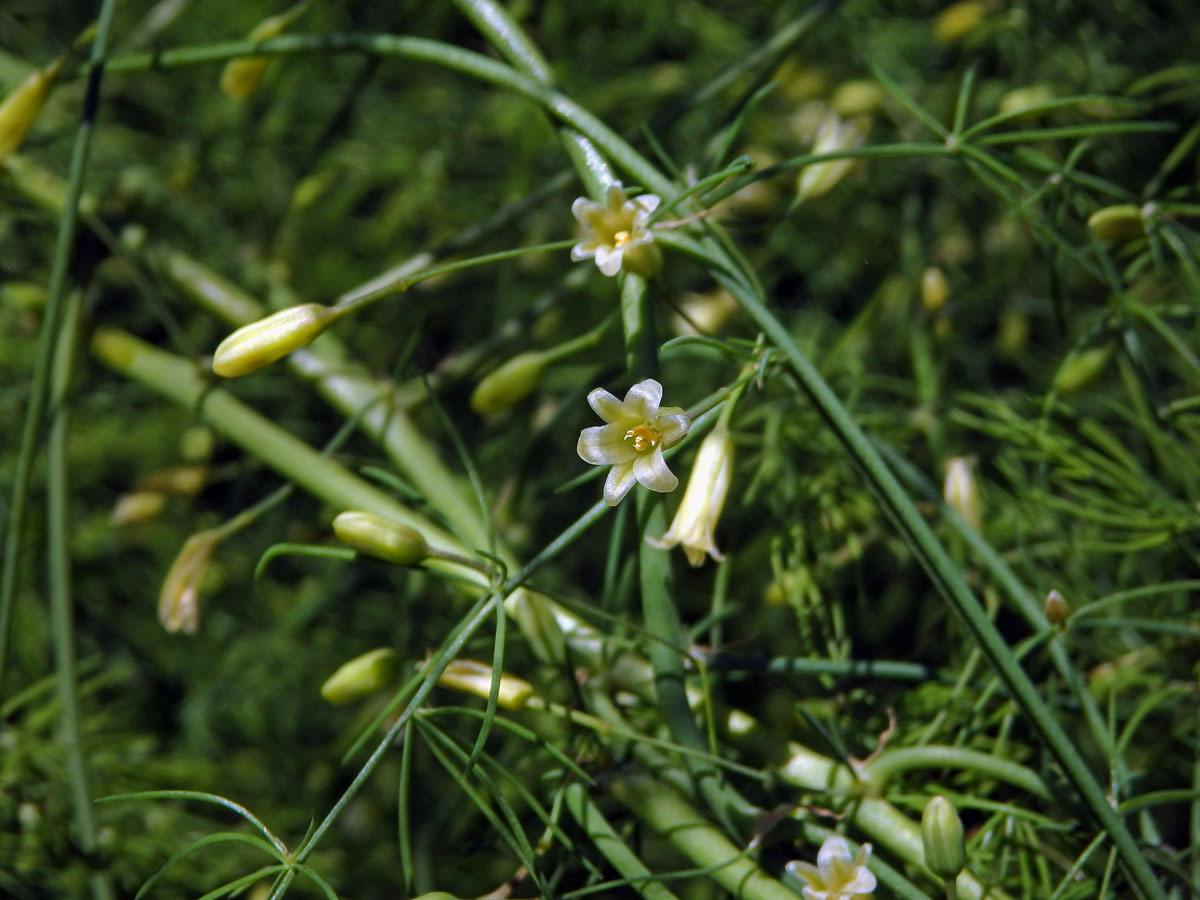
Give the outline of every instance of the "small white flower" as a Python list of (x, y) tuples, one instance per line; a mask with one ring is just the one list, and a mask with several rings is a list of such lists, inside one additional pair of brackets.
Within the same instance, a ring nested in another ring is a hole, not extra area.
[(706, 554), (718, 561), (723, 559), (715, 544), (714, 531), (728, 491), (732, 467), (733, 451), (732, 439), (727, 428), (719, 424), (705, 438), (700, 447), (679, 508), (668, 530), (661, 540), (646, 538), (650, 544), (663, 549), (681, 545), (691, 565), (700, 567)]
[(592, 258), (605, 276), (615, 276), (621, 268), (646, 278), (656, 276), (662, 267), (661, 251), (654, 243), (654, 233), (644, 224), (660, 203), (660, 197), (647, 193), (627, 200), (621, 181), (614, 181), (608, 187), (604, 205), (579, 196), (573, 203), (572, 211), (582, 230), (582, 240), (571, 249), (571, 257), (574, 262)]
[(663, 387), (652, 378), (631, 386), (623, 401), (605, 390), (597, 388), (588, 394), (590, 407), (608, 424), (582, 429), (576, 451), (584, 461), (593, 465), (612, 465), (603, 490), (607, 505), (614, 506), (629, 492), (635, 481), (656, 492), (670, 492), (678, 486), (678, 478), (668, 469), (662, 451), (677, 443), (686, 435), (691, 423), (681, 408), (660, 408)]
[(846, 839), (837, 835), (832, 835), (824, 840), (820, 848), (816, 866), (802, 861), (790, 861), (785, 868), (792, 875), (806, 882), (801, 891), (805, 900), (866, 900), (876, 886), (876, 878), (869, 870), (866, 863), (871, 851), (870, 844), (862, 844), (856, 854), (852, 854)]

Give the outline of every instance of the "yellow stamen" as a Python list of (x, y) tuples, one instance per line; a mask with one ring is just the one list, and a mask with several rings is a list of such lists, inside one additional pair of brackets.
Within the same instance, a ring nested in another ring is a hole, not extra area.
[(642, 452), (656, 447), (661, 439), (661, 435), (646, 425), (642, 424), (628, 431), (623, 439), (627, 441), (632, 439), (635, 451)]
[(630, 231), (623, 230), (615, 233), (613, 238), (614, 242), (614, 247), (618, 248), (622, 247), (631, 242), (633, 236)]

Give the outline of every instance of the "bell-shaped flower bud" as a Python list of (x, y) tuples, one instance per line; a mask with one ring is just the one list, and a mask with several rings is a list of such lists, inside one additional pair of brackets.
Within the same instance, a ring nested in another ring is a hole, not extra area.
[(925, 864), (933, 873), (943, 878), (955, 878), (963, 870), (965, 863), (965, 853), (962, 824), (953, 805), (942, 796), (935, 796), (926, 805), (922, 815), (921, 826), (922, 840)]
[[(855, 117), (845, 121), (830, 109), (817, 128), (811, 152), (815, 154), (833, 153), (853, 149), (862, 143), (870, 128), (870, 120), (865, 117)], [(856, 163), (855, 159), (837, 159), (808, 165), (801, 172), (798, 184), (798, 200), (803, 201), (818, 197), (828, 192), (845, 176)]]
[[(442, 686), (466, 692), (485, 699), (490, 696), (493, 677), (493, 671), (491, 667), (472, 660), (456, 659), (450, 662), (439, 678), (438, 683)], [(497, 702), (503, 709), (520, 710), (536, 693), (532, 685), (516, 676), (501, 672)]]
[(1048, 592), (1044, 602), (1044, 612), (1048, 620), (1057, 627), (1065, 625), (1071, 614), (1070, 606), (1059, 591), (1053, 589)]
[(715, 529), (729, 489), (733, 458), (733, 441), (726, 426), (719, 424), (704, 439), (699, 450), (679, 508), (668, 530), (660, 540), (646, 538), (651, 545), (666, 549), (680, 544), (692, 566), (701, 566), (707, 554), (717, 561), (724, 559), (715, 544)]
[(333, 521), (333, 530), (341, 541), (359, 552), (402, 566), (416, 566), (429, 556), (429, 548), (423, 536), (414, 529), (373, 513), (361, 511), (351, 511), (339, 514)]
[(509, 409), (533, 391), (538, 385), (549, 360), (546, 354), (538, 352), (524, 352), (508, 360), (481, 380), (473, 393), (470, 401), (472, 409), (482, 415), (501, 413)]
[(963, 457), (952, 457), (946, 464), (943, 497), (946, 504), (952, 509), (974, 530), (978, 532), (981, 526), (980, 503), (971, 461)]
[(0, 103), (0, 164), (21, 145), (35, 120), (45, 105), (56, 77), (67, 59), (63, 56), (41, 69), (35, 70)]
[(197, 632), (199, 618), (199, 600), (201, 583), (210, 565), (213, 553), (223, 537), (221, 531), (210, 529), (193, 534), (185, 543), (168, 572), (160, 591), (158, 613), (161, 624), (170, 632), (182, 631), (189, 634)]
[(320, 690), (323, 700), (334, 705), (344, 705), (358, 701), (383, 688), (394, 678), (398, 667), (397, 655), (393, 649), (384, 647), (370, 651), (345, 663), (326, 680)]
[(333, 319), (332, 310), (320, 304), (308, 303), (284, 309), (235, 331), (220, 343), (213, 356), (212, 369), (219, 376), (232, 378), (251, 373), (305, 346), (321, 334)]

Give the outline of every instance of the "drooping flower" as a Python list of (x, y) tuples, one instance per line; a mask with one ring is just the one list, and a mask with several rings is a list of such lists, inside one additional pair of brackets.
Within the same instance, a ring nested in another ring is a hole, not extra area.
[[(864, 117), (856, 117), (846, 121), (830, 109), (817, 127), (811, 153), (818, 154), (833, 153), (852, 149), (860, 145), (870, 129), (870, 120)], [(798, 199), (802, 201), (812, 199), (827, 193), (845, 176), (856, 163), (856, 159), (848, 158), (816, 163), (806, 166), (801, 172), (798, 184)]]
[(219, 529), (207, 529), (190, 535), (171, 566), (160, 590), (158, 610), (159, 619), (164, 628), (170, 632), (194, 633), (198, 630), (200, 588), (215, 551), (224, 536)]
[(951, 457), (946, 463), (943, 495), (945, 503), (965, 521), (977, 533), (981, 528), (980, 502), (972, 467), (972, 461), (964, 457)]
[(647, 278), (657, 275), (662, 266), (661, 250), (655, 245), (653, 231), (646, 226), (646, 221), (660, 204), (660, 198), (652, 193), (626, 198), (622, 183), (616, 180), (608, 186), (604, 205), (582, 197), (576, 198), (571, 209), (583, 232), (582, 239), (571, 250), (571, 260), (578, 261), (592, 258), (603, 275), (614, 276), (622, 269)]
[(691, 565), (700, 566), (707, 554), (717, 561), (724, 559), (715, 545), (714, 530), (728, 491), (732, 467), (733, 451), (732, 439), (727, 428), (719, 424), (705, 438), (700, 447), (679, 508), (668, 530), (660, 540), (646, 538), (654, 546), (665, 548), (681, 545)]
[(678, 487), (678, 479), (666, 466), (663, 450), (676, 444), (686, 435), (691, 422), (682, 409), (674, 407), (660, 408), (663, 386), (653, 379), (646, 379), (630, 388), (623, 400), (598, 387), (588, 394), (590, 407), (608, 424), (582, 429), (576, 451), (584, 461), (593, 465), (612, 465), (603, 490), (607, 505), (614, 506), (629, 492), (635, 481), (654, 491), (669, 492)]
[(866, 900), (876, 886), (876, 879), (866, 865), (871, 849), (870, 844), (862, 844), (856, 854), (852, 854), (847, 841), (839, 835), (832, 835), (824, 840), (818, 853), (817, 866), (798, 860), (787, 863), (786, 870), (792, 875), (806, 882), (801, 891), (805, 900)]

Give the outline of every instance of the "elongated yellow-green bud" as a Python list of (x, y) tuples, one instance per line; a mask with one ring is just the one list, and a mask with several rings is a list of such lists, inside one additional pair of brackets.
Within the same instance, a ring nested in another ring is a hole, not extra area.
[(538, 352), (525, 352), (511, 358), (480, 381), (471, 398), (471, 408), (481, 415), (500, 413), (507, 410), (531, 393), (538, 385), (549, 360), (545, 353)]
[(963, 457), (951, 457), (946, 464), (943, 495), (945, 503), (952, 509), (975, 531), (979, 531), (981, 527), (980, 504), (971, 461)]
[(868, 80), (854, 80), (842, 83), (836, 90), (829, 101), (830, 107), (842, 118), (874, 114), (883, 108), (884, 93), (876, 82)]
[(319, 691), (323, 699), (334, 705), (343, 705), (358, 701), (383, 688), (393, 679), (398, 667), (397, 655), (393, 649), (384, 647), (370, 651), (345, 663), (326, 680)]
[(921, 289), (921, 302), (924, 307), (931, 312), (940, 311), (945, 305), (949, 297), (949, 287), (943, 271), (940, 267), (927, 267), (922, 274)]
[(943, 878), (956, 878), (965, 865), (965, 853), (962, 824), (952, 804), (942, 796), (935, 796), (927, 804), (923, 812), (921, 824), (922, 839), (925, 863), (933, 873)]
[(160, 592), (158, 613), (161, 624), (170, 632), (182, 631), (191, 634), (197, 630), (199, 618), (199, 598), (201, 583), (211, 561), (213, 553), (223, 537), (219, 531), (210, 529), (193, 534), (185, 543), (172, 565), (165, 579)]
[(144, 523), (153, 521), (163, 509), (167, 499), (164, 493), (156, 490), (138, 490), (120, 496), (114, 506), (110, 519), (114, 525), (127, 525)]
[[(270, 61), (270, 56), (249, 56), (231, 60), (223, 69), (219, 86), (222, 93), (234, 99), (241, 99), (253, 92), (261, 80)], [(248, 41), (261, 41), (278, 35), (289, 25), (293, 16), (285, 13), (269, 17), (258, 24), (247, 36)]]
[(341, 541), (358, 551), (401, 566), (416, 566), (428, 556), (430, 550), (423, 536), (416, 530), (373, 513), (360, 511), (351, 511), (339, 514), (333, 521), (333, 530)]
[(1055, 381), (1055, 386), (1059, 392), (1065, 395), (1075, 394), (1083, 391), (1095, 384), (1103, 373), (1113, 352), (1111, 344), (1098, 347), (1090, 348), (1079, 353), (1073, 360), (1060, 370)]
[(987, 12), (986, 5), (980, 0), (961, 0), (944, 8), (936, 17), (933, 24), (933, 36), (938, 42), (946, 44), (954, 43), (965, 38), (979, 26)]
[(1134, 204), (1120, 204), (1103, 208), (1093, 213), (1088, 220), (1087, 225), (1103, 242), (1117, 243), (1128, 241), (1145, 233), (1145, 224), (1139, 207)]
[(45, 67), (33, 72), (0, 103), (0, 165), (4, 164), (5, 159), (20, 146), (48, 98), (54, 81), (65, 62), (65, 55)]
[(238, 377), (255, 371), (305, 346), (317, 337), (332, 322), (332, 310), (320, 304), (308, 303), (285, 309), (235, 331), (221, 342), (214, 353), (212, 367), (214, 372), (223, 377)]
[[(1004, 114), (1013, 113), (1030, 108), (1042, 105), (1054, 99), (1053, 89), (1045, 85), (1030, 85), (1012, 90), (1003, 97), (998, 106), (998, 111)], [(1030, 113), (1020, 118), (1026, 118), (1034, 114)]]
[[(439, 678), (440, 685), (466, 692), (485, 699), (490, 696), (493, 674), (493, 668), (472, 660), (456, 659), (451, 661)], [(533, 686), (527, 682), (513, 675), (501, 673), (497, 702), (502, 707), (513, 710), (521, 709), (535, 693)]]

